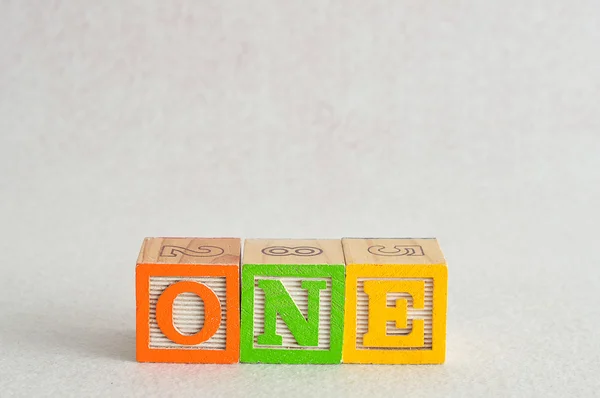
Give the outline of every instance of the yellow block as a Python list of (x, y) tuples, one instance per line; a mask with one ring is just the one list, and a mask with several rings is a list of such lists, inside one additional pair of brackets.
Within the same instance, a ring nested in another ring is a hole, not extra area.
[(346, 295), (343, 358), (343, 363), (412, 364), (434, 364), (443, 363), (445, 359), (447, 282), (447, 266), (436, 239), (343, 239), (343, 246), (346, 259)]

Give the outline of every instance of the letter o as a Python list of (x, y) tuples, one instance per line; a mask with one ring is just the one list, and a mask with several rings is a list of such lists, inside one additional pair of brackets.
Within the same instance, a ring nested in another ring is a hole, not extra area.
[[(203, 284), (190, 281), (181, 281), (173, 284), (167, 287), (158, 299), (156, 306), (156, 320), (159, 327), (163, 334), (172, 341), (181, 345), (196, 345), (208, 340), (216, 333), (219, 328), (221, 321), (221, 306), (218, 297), (210, 288)], [(196, 333), (192, 335), (185, 335), (179, 332), (175, 327), (173, 321), (173, 302), (179, 294), (187, 292), (194, 293), (202, 299), (204, 303), (204, 320), (203, 327)]]

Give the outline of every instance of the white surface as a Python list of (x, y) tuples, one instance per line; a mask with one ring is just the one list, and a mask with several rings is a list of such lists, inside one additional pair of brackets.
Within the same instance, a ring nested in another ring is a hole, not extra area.
[[(231, 1), (227, 2), (137, 1), (30, 1), (0, 2), (0, 253), (0, 390), (2, 396), (255, 396), (284, 393), (294, 396), (373, 396), (381, 394), (415, 396), (593, 396), (600, 387), (600, 271), (597, 257), (600, 189), (600, 57), (600, 5), (596, 0), (418, 1)], [(438, 236), (450, 265), (447, 365), (431, 367), (391, 366), (202, 366), (139, 364), (134, 361), (134, 263), (143, 237), (159, 235), (273, 237)]]

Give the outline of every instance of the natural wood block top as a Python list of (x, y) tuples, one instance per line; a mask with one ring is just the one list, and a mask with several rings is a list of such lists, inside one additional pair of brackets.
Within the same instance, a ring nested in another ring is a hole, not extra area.
[(396, 264), (401, 265), (430, 264), (443, 264), (446, 262), (436, 238), (408, 239), (401, 238), (392, 239), (345, 238), (342, 241), (346, 262), (348, 264)]
[(315, 239), (311, 240), (282, 239), (278, 240), (257, 239), (247, 239), (244, 244), (244, 249), (243, 264), (312, 264), (335, 265), (344, 264), (344, 256), (340, 240)]
[(188, 264), (211, 265), (239, 265), (240, 261), (241, 243), (240, 239), (236, 238), (146, 238), (143, 243), (137, 262), (139, 264)]

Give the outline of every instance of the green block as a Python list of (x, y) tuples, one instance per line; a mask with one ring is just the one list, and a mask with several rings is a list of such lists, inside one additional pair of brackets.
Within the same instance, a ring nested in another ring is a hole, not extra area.
[[(335, 364), (341, 362), (342, 350), (345, 283), (345, 265), (312, 265), (244, 264), (242, 268), (242, 280), (240, 354), (240, 362), (251, 363), (322, 364)], [(319, 327), (329, 323), (329, 333)], [(258, 318), (255, 326), (255, 313), (263, 314)], [(259, 302), (265, 304), (254, 308)], [(329, 306), (330, 314), (326, 316)], [(294, 301), (293, 294), (298, 302)]]

